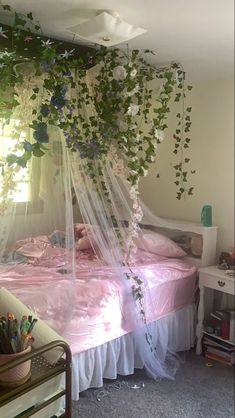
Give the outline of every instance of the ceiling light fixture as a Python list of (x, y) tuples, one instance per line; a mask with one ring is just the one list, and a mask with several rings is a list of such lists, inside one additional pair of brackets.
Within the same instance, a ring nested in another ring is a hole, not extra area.
[(122, 20), (117, 13), (118, 12), (108, 11), (99, 11), (96, 16), (87, 21), (69, 28), (67, 29), (74, 34), (87, 41), (105, 46), (113, 46), (123, 42), (126, 42), (148, 31), (140, 27), (136, 27)]

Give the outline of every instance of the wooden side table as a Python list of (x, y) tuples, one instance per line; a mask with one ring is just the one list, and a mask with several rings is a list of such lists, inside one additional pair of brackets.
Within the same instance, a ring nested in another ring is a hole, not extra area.
[(224, 270), (220, 270), (217, 266), (211, 266), (199, 269), (199, 278), (200, 300), (198, 310), (198, 321), (196, 331), (197, 341), (196, 350), (196, 354), (200, 355), (202, 351), (202, 339), (203, 335), (204, 327), (203, 323), (205, 315), (205, 289), (211, 289), (226, 293), (234, 296), (235, 292), (234, 291), (234, 286), (235, 282), (234, 278), (227, 275)]

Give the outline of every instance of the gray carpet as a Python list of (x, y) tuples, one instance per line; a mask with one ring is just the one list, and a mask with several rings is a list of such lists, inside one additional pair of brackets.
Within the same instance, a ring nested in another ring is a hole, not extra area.
[[(137, 371), (134, 375), (126, 377), (120, 376), (118, 380), (126, 382), (130, 385), (144, 383), (144, 387), (139, 389), (129, 389), (125, 383), (120, 390), (110, 387), (110, 394), (102, 399), (99, 403), (96, 398), (98, 390), (90, 389), (80, 394), (80, 400), (73, 403), (73, 418), (183, 418), (234, 418), (234, 371), (232, 367), (224, 366), (217, 363), (211, 368), (206, 367), (206, 362), (204, 358), (196, 356), (194, 352), (186, 353), (185, 363), (181, 365), (174, 381), (164, 380), (156, 382), (146, 377), (143, 371)], [(113, 381), (105, 381), (104, 388), (108, 388)]]

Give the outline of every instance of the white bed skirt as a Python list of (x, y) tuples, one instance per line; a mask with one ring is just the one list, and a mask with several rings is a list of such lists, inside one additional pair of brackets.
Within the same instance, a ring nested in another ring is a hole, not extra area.
[[(132, 333), (128, 333), (117, 339), (116, 339), (77, 355), (73, 356), (72, 369), (72, 396), (73, 400), (79, 400), (79, 393), (91, 387), (96, 388), (103, 387), (103, 378), (112, 379), (116, 379), (117, 374), (124, 375), (134, 374), (134, 368), (142, 368), (143, 366), (136, 352), (135, 345), (135, 341)], [(149, 329), (153, 338), (153, 342), (158, 348), (161, 358), (164, 359), (167, 351), (176, 352), (189, 350), (194, 345), (195, 335), (195, 304), (183, 308), (160, 319), (150, 324)]]

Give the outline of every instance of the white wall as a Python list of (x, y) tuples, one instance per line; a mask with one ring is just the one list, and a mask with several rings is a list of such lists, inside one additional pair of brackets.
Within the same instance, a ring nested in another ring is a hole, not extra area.
[[(164, 141), (160, 146), (158, 164), (151, 171), (150, 176), (142, 181), (141, 197), (157, 215), (174, 219), (181, 219), (200, 223), (200, 216), (202, 205), (211, 204), (213, 209), (213, 223), (219, 227), (218, 246), (218, 253), (222, 250), (230, 250), (234, 245), (234, 119), (234, 81), (231, 79), (212, 81), (195, 85), (191, 93), (190, 101), (193, 108), (192, 113), (192, 128), (191, 135), (192, 141), (190, 149), (191, 166), (197, 170), (192, 178), (192, 182), (195, 189), (194, 196), (180, 201), (176, 199), (176, 188), (174, 184), (173, 154), (172, 128), (167, 131), (168, 140)], [(160, 172), (160, 179), (156, 178), (156, 172)], [(169, 126), (173, 125), (171, 120)]]

